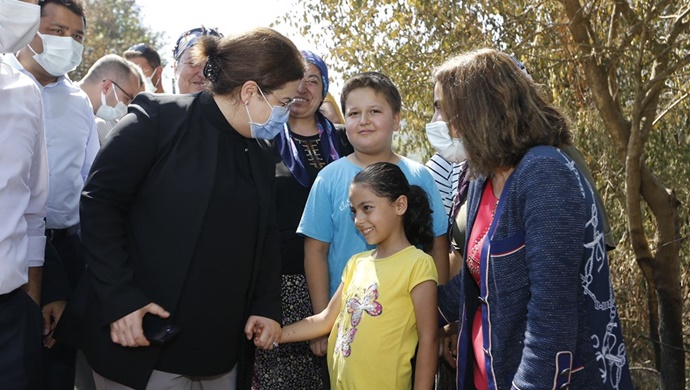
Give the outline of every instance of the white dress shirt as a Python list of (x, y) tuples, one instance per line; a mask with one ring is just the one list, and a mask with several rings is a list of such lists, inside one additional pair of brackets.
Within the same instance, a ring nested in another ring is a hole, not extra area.
[(28, 282), (28, 267), (37, 267), (43, 265), (45, 245), (44, 220), (46, 213), (45, 205), (48, 194), (48, 167), (45, 142), (43, 111), (40, 92), (33, 81), (7, 63), (6, 58), (16, 58), (11, 55), (0, 55), (0, 294), (8, 293)]
[(56, 82), (43, 86), (27, 71), (21, 65), (15, 57), (11, 62), (14, 67), (30, 77), (40, 89), (43, 100), (46, 143), (50, 176), (46, 224), (46, 229), (62, 229), (79, 224), (79, 200), (84, 183), (100, 146), (92, 108), (88, 96), (75, 84), (65, 76), (59, 76)]
[(95, 119), (100, 145), (102, 145), (110, 131), (116, 126), (119, 120), (106, 121), (96, 116)]

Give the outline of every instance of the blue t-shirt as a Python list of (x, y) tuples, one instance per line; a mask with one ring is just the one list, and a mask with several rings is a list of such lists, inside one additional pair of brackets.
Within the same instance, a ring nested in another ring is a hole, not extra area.
[[(342, 272), (347, 262), (352, 255), (369, 250), (375, 247), (367, 244), (364, 238), (354, 225), (349, 202), (349, 189), (352, 179), (362, 169), (345, 158), (341, 158), (323, 168), (319, 173), (311, 189), (297, 232), (303, 235), (329, 244), (328, 259), (330, 297), (334, 294), (340, 284)], [(436, 237), (447, 234), (448, 220), (443, 203), (433, 177), (423, 165), (402, 156), (398, 164), (410, 184), (419, 186), (425, 190), (428, 196), (433, 214), (433, 229)]]

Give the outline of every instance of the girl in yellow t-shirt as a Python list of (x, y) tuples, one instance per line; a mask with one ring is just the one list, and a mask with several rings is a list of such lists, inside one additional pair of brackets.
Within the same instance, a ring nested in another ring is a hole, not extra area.
[[(355, 225), (369, 245), (376, 245), (376, 249), (354, 255), (349, 261), (343, 273), (341, 284), (324, 311), (283, 328), (281, 343), (311, 340), (329, 333), (328, 364), (332, 389), (412, 389), (412, 360), (417, 350), (414, 372), (414, 389), (429, 389), (433, 387), (438, 349), (436, 338), (437, 326), (437, 272), (432, 258), (413, 245), (421, 245), (428, 250), (433, 242), (431, 212), (426, 193), (418, 186), (410, 185), (398, 165), (383, 162), (369, 165), (355, 176), (350, 188), (349, 197)], [(260, 334), (260, 323), (246, 329), (248, 336)]]

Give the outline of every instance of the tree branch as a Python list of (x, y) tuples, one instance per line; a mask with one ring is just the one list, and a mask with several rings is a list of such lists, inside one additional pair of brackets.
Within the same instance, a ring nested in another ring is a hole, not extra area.
[(610, 129), (609, 133), (614, 141), (614, 147), (621, 161), (625, 161), (630, 127), (630, 123), (622, 114), (618, 105), (611, 95), (608, 89), (608, 81), (607, 66), (599, 65), (593, 54), (593, 50), (586, 27), (587, 21), (583, 18), (582, 7), (579, 0), (560, 0), (565, 7), (567, 16), (570, 22), (568, 27), (579, 50), (582, 54), (580, 61), (588, 81), (588, 85), (591, 89), (593, 99), (605, 125)]
[(678, 99), (671, 104), (658, 115), (654, 120), (651, 126), (655, 126), (657, 123), (659, 121), (669, 112), (677, 105), (690, 96), (690, 92), (689, 92), (687, 93), (686, 93)]

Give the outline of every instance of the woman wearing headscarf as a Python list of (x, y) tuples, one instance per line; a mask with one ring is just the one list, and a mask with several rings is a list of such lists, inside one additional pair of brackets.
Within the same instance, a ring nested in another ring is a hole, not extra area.
[[(311, 187), (319, 171), (329, 163), (343, 156), (340, 136), (332, 123), (318, 110), (328, 93), (328, 69), (321, 57), (310, 51), (301, 51), (302, 56), (307, 60), (307, 69), (298, 89), (288, 122), (273, 142), (277, 191), (277, 206), (278, 224), (281, 232), (282, 306), (284, 326), (313, 314), (304, 272), (304, 238), (295, 233)], [(270, 351), (257, 350), (253, 384), (254, 389), (317, 389), (329, 388), (325, 356), (316, 356), (311, 350), (308, 343), (289, 343)]]
[[(291, 40), (269, 28), (261, 28), (231, 37), (202, 36), (192, 49), (193, 65), (205, 62), (206, 91), (184, 95), (139, 94), (98, 154), (81, 197), (81, 226), (88, 267), (56, 330), (58, 341), (79, 345), (93, 369), (98, 389), (186, 389), (190, 388), (221, 389), (250, 388), (242, 373), (252, 373), (253, 343), (263, 348), (274, 348), (281, 332), (279, 233), (275, 213), (275, 167), (268, 141), (282, 131), (304, 73), (305, 62)], [(245, 328), (261, 330), (251, 343), (245, 334)]]
[(177, 93), (182, 94), (199, 92), (205, 89), (206, 83), (206, 77), (204, 73), (205, 63), (203, 59), (193, 59), (192, 53), (192, 49), (202, 37), (207, 36), (224, 37), (218, 30), (202, 26), (185, 31), (177, 40), (173, 50), (173, 74), (172, 87), (173, 93)]
[(632, 384), (608, 267), (602, 212), (595, 199), (595, 192), (580, 169), (562, 149), (572, 144), (570, 130), (566, 119), (544, 96), (510, 56), (491, 49), (483, 49), (459, 55), (445, 62), (435, 73), (437, 100), (451, 136), (464, 142), (471, 179), (467, 197), (467, 219), (463, 261), (460, 274), (439, 288), (439, 310), (447, 322), (458, 321), (457, 366), (457, 389), (495, 389), (528, 388), (561, 389), (632, 389)]

